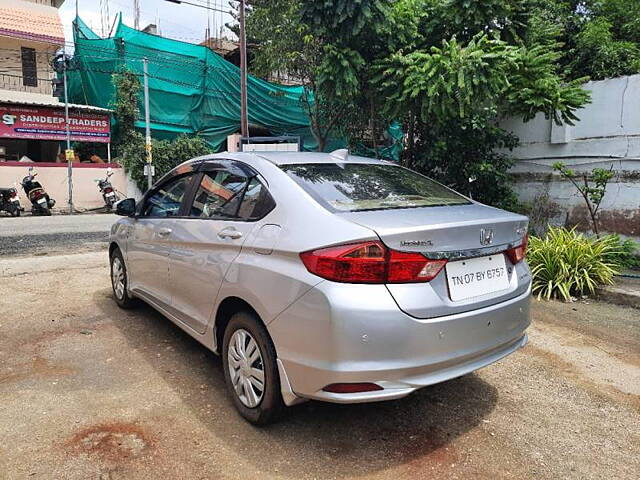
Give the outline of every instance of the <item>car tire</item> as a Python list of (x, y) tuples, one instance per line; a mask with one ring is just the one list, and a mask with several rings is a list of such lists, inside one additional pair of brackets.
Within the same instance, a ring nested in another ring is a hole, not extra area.
[(128, 294), (128, 279), (126, 266), (121, 252), (119, 248), (116, 248), (112, 253), (110, 257), (110, 269), (112, 289), (114, 298), (119, 307), (125, 309), (129, 309), (135, 307), (135, 299)]
[[(265, 425), (278, 419), (284, 409), (280, 386), (280, 381), (276, 358), (276, 352), (272, 341), (266, 329), (257, 316), (253, 313), (243, 311), (237, 313), (232, 316), (224, 332), (222, 355), (225, 382), (230, 393), (235, 407), (246, 420), (256, 425)], [(254, 353), (254, 345), (259, 352)], [(260, 371), (262, 376), (262, 382), (260, 382)], [(260, 384), (262, 389), (260, 394)]]

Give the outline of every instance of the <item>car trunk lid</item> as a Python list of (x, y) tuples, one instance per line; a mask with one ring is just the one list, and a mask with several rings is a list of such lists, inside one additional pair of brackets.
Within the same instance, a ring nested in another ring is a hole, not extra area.
[[(435, 279), (427, 283), (399, 284), (388, 285), (389, 290), (401, 309), (411, 315), (420, 318), (430, 318), (458, 313), (494, 304), (514, 297), (526, 291), (530, 277), (525, 265), (513, 265), (503, 253), (508, 249), (521, 243), (527, 229), (528, 219), (523, 216), (476, 203), (464, 205), (394, 209), (341, 213), (340, 215), (358, 224), (372, 229), (388, 247), (394, 250), (423, 253), (426, 257), (436, 259), (447, 258), (450, 263), (449, 270), (445, 267)], [(480, 290), (477, 296), (471, 290), (470, 297), (462, 298), (459, 291), (453, 292), (451, 284), (454, 268), (453, 261), (484, 256), (503, 267), (507, 274), (498, 291), (487, 292)]]

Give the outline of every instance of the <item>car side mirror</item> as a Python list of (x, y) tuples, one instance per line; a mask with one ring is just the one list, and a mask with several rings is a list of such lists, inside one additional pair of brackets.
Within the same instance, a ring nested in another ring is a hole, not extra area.
[(134, 216), (136, 209), (136, 203), (135, 199), (131, 198), (127, 198), (122, 200), (116, 204), (116, 214), (123, 216)]

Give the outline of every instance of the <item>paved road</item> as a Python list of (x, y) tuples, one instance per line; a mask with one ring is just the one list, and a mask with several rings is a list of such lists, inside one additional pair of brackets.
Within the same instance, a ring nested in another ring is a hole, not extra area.
[(474, 374), (426, 388), (402, 400), (364, 405), (334, 405), (311, 402), (291, 408), (281, 422), (264, 429), (250, 426), (236, 414), (225, 388), (220, 359), (146, 305), (124, 312), (112, 300), (105, 250), (77, 255), (0, 259), (0, 280), (11, 287), (11, 294), (0, 297), (0, 479), (237, 479), (248, 480), (361, 479), (384, 480), (459, 479), (637, 479), (640, 466), (640, 342), (638, 310), (597, 303), (532, 302), (533, 316), (529, 345), (509, 357)]
[(0, 255), (7, 255), (51, 254), (55, 253), (89, 251), (103, 248), (107, 240), (110, 227), (118, 217), (112, 214), (81, 214), (72, 216), (62, 215), (55, 215), (50, 217), (28, 216), (13, 218), (4, 216), (0, 217)]

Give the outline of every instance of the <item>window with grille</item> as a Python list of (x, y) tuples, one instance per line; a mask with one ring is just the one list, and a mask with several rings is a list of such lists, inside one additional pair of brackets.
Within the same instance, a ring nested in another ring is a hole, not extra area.
[(23, 78), (23, 86), (36, 87), (38, 86), (37, 71), (36, 57), (36, 53), (35, 49), (26, 47), (22, 47), (21, 50), (22, 72)]

